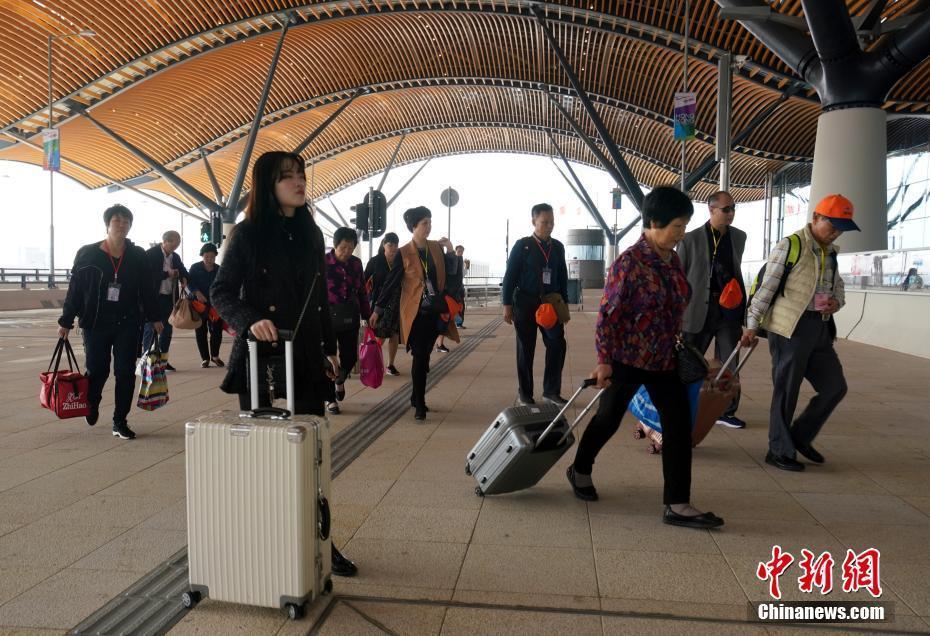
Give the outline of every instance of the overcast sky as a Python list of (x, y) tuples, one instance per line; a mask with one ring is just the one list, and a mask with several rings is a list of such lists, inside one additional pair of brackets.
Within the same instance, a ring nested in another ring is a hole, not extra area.
[[(594, 221), (547, 158), (506, 154), (490, 154), (433, 159), (388, 210), (388, 226), (406, 243), (410, 235), (401, 221), (404, 209), (423, 204), (433, 211), (433, 235), (436, 239), (449, 233), (446, 208), (440, 202), (441, 191), (450, 186), (457, 190), (461, 200), (452, 210), (452, 241), (466, 246), (466, 255), (475, 264), (486, 263), (491, 273), (501, 273), (505, 259), (506, 222), (510, 219), (510, 244), (531, 232), (530, 209), (535, 202), (549, 202), (556, 210), (555, 236), (563, 241), (569, 228), (595, 227)], [(89, 190), (64, 176), (56, 175), (55, 198), (56, 267), (69, 267), (79, 246), (103, 238), (102, 210), (115, 203), (125, 203), (134, 213), (135, 221), (129, 238), (145, 246), (159, 239), (164, 230), (175, 229), (183, 233), (181, 252), (186, 264), (199, 260), (199, 221), (130, 191)], [(0, 161), (0, 213), (7, 238), (0, 248), (0, 267), (48, 267), (49, 232), (48, 174), (36, 166)], [(573, 163), (574, 168), (609, 225), (614, 225), (614, 212), (611, 207), (612, 180), (605, 172)], [(377, 186), (380, 175), (338, 193), (331, 198), (346, 219), (351, 218), (350, 206), (361, 201), (369, 186)], [(420, 164), (413, 164), (392, 169), (383, 190), (389, 200)], [(742, 207), (735, 224), (747, 226), (761, 222), (761, 203)], [(625, 199), (617, 220), (622, 228), (635, 217), (634, 207)], [(706, 205), (697, 203), (692, 228), (706, 221)], [(326, 199), (317, 202), (320, 208), (335, 218), (332, 207)], [(635, 230), (621, 244), (621, 248), (639, 236)], [(321, 220), (321, 226), (331, 233), (333, 227)], [(367, 258), (367, 245), (363, 245), (363, 255)]]

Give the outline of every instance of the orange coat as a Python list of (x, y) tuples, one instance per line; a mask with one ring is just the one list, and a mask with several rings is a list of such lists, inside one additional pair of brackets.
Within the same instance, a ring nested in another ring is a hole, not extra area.
[[(406, 344), (414, 321), (418, 315), (424, 287), (425, 273), (415, 244), (411, 241), (399, 249), (404, 271), (402, 281), (399, 312), (400, 336), (400, 342)], [(436, 268), (436, 276), (438, 287), (437, 293), (445, 294), (445, 261), (442, 248), (437, 241), (427, 241), (428, 249)], [(456, 342), (461, 341), (453, 319), (449, 324), (448, 332), (444, 336)]]

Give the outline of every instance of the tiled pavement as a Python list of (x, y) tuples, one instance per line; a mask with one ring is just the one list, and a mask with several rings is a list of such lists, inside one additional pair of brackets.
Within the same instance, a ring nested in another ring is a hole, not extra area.
[[(742, 416), (751, 423), (745, 431), (716, 428), (694, 453), (694, 503), (726, 518), (726, 526), (716, 533), (675, 528), (661, 524), (661, 462), (631, 437), (630, 417), (599, 458), (594, 475), (602, 500), (588, 505), (573, 498), (563, 476), (572, 452), (534, 489), (511, 495), (477, 498), (464, 471), (464, 455), (496, 413), (515, 399), (512, 330), (503, 324), (427, 396), (433, 410), (425, 424), (417, 424), (409, 411), (334, 481), (335, 540), (362, 570), (356, 579), (337, 579), (335, 599), (299, 622), (286, 622), (279, 612), (203, 601), (171, 633), (472, 634), (805, 633), (801, 630), (747, 623), (747, 601), (766, 598), (766, 584), (756, 579), (755, 569), (776, 543), (799, 558), (800, 548), (831, 552), (837, 561), (836, 588), (846, 547), (881, 549), (882, 600), (894, 602), (894, 623), (858, 626), (863, 630), (930, 631), (930, 468), (930, 361), (852, 343), (838, 343), (851, 390), (817, 442), (828, 463), (794, 475), (763, 465), (770, 378), (767, 351), (762, 345), (745, 369)], [(191, 333), (181, 333), (172, 347), (171, 404), (155, 413), (133, 412), (130, 423), (141, 436), (130, 443), (110, 437), (106, 415), (112, 399), (106, 396), (100, 424), (90, 429), (81, 420), (59, 421), (36, 406), (37, 376), (55, 340), (51, 312), (0, 315), (0, 383), (4, 408), (0, 415), (0, 633), (58, 633), (73, 626), (185, 545), (183, 422), (198, 414), (234, 406), (234, 401), (216, 389), (221, 371), (200, 369)], [(593, 314), (576, 314), (569, 326), (564, 395), (591, 370)], [(407, 380), (404, 375), (371, 392), (352, 380), (344, 414), (334, 419), (335, 431), (345, 427)], [(781, 580), (786, 600), (799, 600), (796, 563)], [(493, 316), (473, 311), (465, 334), (474, 333)], [(868, 600), (868, 594), (833, 591), (830, 600)], [(400, 353), (398, 367), (407, 373), (407, 357)]]

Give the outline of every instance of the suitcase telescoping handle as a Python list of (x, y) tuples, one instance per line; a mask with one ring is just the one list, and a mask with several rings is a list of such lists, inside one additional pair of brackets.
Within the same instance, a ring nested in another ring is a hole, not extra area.
[[(715, 377), (713, 382), (717, 384), (736, 356), (738, 356), (741, 350), (741, 346), (736, 346), (733, 351), (724, 363)], [(734, 376), (737, 375), (748, 360), (758, 343), (757, 341), (751, 345), (747, 354), (739, 361), (737, 366), (733, 373)]]
[(258, 343), (251, 332), (247, 332), (247, 341), (249, 353), (250, 402), (252, 411), (244, 416), (251, 417), (281, 419), (285, 419), (293, 413), (295, 408), (294, 397), (293, 352), (293, 330), (277, 329), (279, 341), (284, 341), (285, 349), (285, 365), (287, 410), (271, 407), (259, 408), (259, 401)]
[[(581, 393), (587, 388), (596, 385), (596, 379), (589, 378), (584, 380), (582, 384), (579, 388), (566, 403), (543, 432), (537, 440), (534, 448), (538, 448), (542, 442), (556, 425), (559, 420)], [(601, 389), (576, 418), (568, 429), (559, 440), (558, 445), (562, 443), (598, 400), (601, 396), (605, 389)]]

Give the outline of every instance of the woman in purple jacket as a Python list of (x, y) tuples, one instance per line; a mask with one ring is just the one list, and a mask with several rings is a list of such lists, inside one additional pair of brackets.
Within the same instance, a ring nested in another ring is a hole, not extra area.
[(598, 314), (595, 338), (598, 362), (591, 376), (600, 388), (607, 388), (600, 401), (598, 410), (582, 436), (573, 465), (568, 468), (567, 476), (576, 496), (587, 501), (596, 501), (598, 497), (591, 476), (595, 457), (617, 430), (630, 401), (641, 384), (645, 386), (663, 421), (664, 523), (697, 528), (713, 528), (723, 525), (723, 520), (710, 512), (703, 513), (690, 505), (691, 465), (692, 461), (690, 408), (686, 390), (677, 373), (676, 339), (681, 333), (683, 314), (692, 292), (673, 247), (682, 239), (693, 212), (693, 205), (686, 195), (674, 187), (665, 186), (654, 189), (644, 200), (642, 211), (644, 231), (639, 241), (623, 252), (611, 266)]
[(338, 402), (345, 398), (345, 381), (358, 360), (358, 340), (360, 321), (367, 319), (371, 312), (364, 281), (362, 261), (352, 254), (358, 243), (358, 236), (355, 230), (345, 227), (340, 227), (335, 231), (333, 239), (334, 248), (325, 256), (327, 293), (332, 317), (333, 328), (336, 336), (340, 367), (340, 373), (330, 385), (326, 405), (327, 412), (334, 415), (340, 413)]

